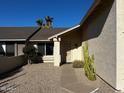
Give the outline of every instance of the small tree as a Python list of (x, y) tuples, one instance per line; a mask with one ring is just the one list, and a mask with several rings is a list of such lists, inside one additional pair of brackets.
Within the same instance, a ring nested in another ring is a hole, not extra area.
[(28, 63), (31, 64), (32, 62), (32, 61), (36, 60), (37, 56), (36, 49), (33, 45), (33, 44), (30, 43), (30, 39), (39, 31), (40, 31), (43, 25), (43, 20), (42, 19), (38, 19), (36, 22), (39, 27), (39, 28), (26, 39), (25, 46), (23, 49), (23, 52), (25, 56), (28, 60)]
[[(28, 60), (28, 64), (29, 62), (31, 64), (33, 60), (35, 60), (37, 57), (36, 49), (33, 45), (33, 44), (30, 43), (30, 39), (38, 32), (42, 29), (43, 25), (43, 20), (42, 19), (38, 19), (36, 22), (39, 27), (39, 28), (26, 39), (25, 46), (23, 49), (23, 52), (25, 56)], [(53, 18), (49, 16), (46, 16), (45, 18), (47, 25), (47, 27), (51, 27), (52, 26), (52, 22)]]
[(25, 56), (28, 60), (28, 63), (31, 64), (32, 64), (32, 61), (35, 60), (36, 56), (37, 56), (36, 52), (36, 48), (31, 44), (29, 42), (28, 45), (27, 43), (23, 49), (23, 52)]

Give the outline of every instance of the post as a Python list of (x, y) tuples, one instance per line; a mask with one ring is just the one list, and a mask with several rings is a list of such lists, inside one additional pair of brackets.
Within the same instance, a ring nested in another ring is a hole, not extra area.
[(59, 67), (61, 62), (60, 47), (60, 44), (61, 38), (55, 38), (53, 39), (54, 43), (54, 66), (55, 66)]
[(15, 53), (15, 56), (18, 56), (18, 47), (16, 42), (15, 44), (15, 51), (14, 49)]

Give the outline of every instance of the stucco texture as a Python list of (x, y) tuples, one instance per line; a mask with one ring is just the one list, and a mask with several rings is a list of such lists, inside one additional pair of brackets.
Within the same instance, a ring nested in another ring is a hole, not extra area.
[(116, 16), (117, 19), (117, 88), (123, 91), (124, 91), (124, 0), (116, 0), (116, 9), (117, 15), (116, 13), (117, 17)]
[(82, 27), (82, 40), (83, 42), (88, 40), (89, 46), (89, 52), (90, 54), (94, 54), (95, 58), (95, 62), (96, 72), (100, 77), (113, 87), (116, 88), (116, 8), (114, 0), (102, 0), (101, 2), (93, 12), (88, 19), (87, 19)]
[(75, 29), (72, 31), (65, 34), (61, 36), (61, 44), (60, 49), (61, 53), (60, 51), (61, 55), (62, 63), (74, 62), (76, 60), (80, 60), (81, 62), (82, 58), (82, 49), (81, 36), (81, 32), (78, 27), (77, 29)]
[(15, 57), (8, 57), (10, 58), (6, 57), (0, 57), (0, 74), (3, 74), (12, 70), (16, 68), (26, 64), (26, 60), (24, 56), (19, 56)]

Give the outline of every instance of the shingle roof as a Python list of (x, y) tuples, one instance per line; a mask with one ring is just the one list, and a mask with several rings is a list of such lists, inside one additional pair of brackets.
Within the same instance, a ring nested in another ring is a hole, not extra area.
[(40, 31), (34, 35), (31, 39), (32, 40), (40, 41), (41, 40), (48, 40), (48, 38), (58, 33), (60, 33), (66, 30), (68, 28), (51, 28), (49, 29), (41, 29), (41, 31)]
[[(14, 39), (16, 41), (18, 39), (24, 39), (24, 40), (28, 38), (35, 30), (36, 32), (37, 27), (0, 27), (0, 41), (3, 41), (1, 40), (6, 39), (6, 41), (10, 39)], [(42, 31), (39, 31), (39, 32), (35, 34), (36, 35), (32, 37), (31, 40), (48, 40), (49, 37), (53, 35), (61, 32), (67, 29), (63, 28), (51, 28), (49, 29), (42, 29)]]
[(0, 39), (26, 39), (30, 34), (31, 36), (31, 32), (32, 33), (38, 28), (34, 27), (0, 27)]

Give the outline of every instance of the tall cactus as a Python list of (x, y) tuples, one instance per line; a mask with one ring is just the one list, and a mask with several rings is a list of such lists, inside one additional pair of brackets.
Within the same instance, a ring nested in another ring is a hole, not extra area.
[(84, 60), (84, 67), (85, 75), (86, 75), (88, 79), (93, 81), (96, 80), (96, 75), (94, 67), (94, 56), (93, 54), (90, 58), (89, 54), (88, 43), (89, 42), (85, 42), (85, 45), (83, 46)]

